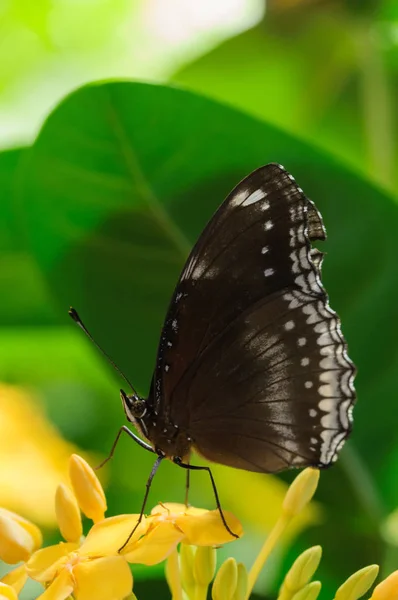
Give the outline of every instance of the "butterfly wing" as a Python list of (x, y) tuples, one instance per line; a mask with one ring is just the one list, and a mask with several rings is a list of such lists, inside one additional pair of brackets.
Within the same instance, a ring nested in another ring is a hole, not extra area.
[(322, 254), (311, 246), (312, 241), (326, 239), (320, 214), (287, 172), (278, 165), (271, 164), (257, 170), (242, 181), (230, 194), (208, 224), (191, 253), (182, 273), (172, 300), (161, 337), (156, 368), (149, 400), (158, 416), (186, 431), (198, 451), (210, 460), (250, 470), (275, 471), (294, 465), (326, 465), (333, 461), (351, 426), (351, 408), (355, 398), (352, 383), (354, 368), (347, 355), (338, 317), (330, 308), (320, 277)]

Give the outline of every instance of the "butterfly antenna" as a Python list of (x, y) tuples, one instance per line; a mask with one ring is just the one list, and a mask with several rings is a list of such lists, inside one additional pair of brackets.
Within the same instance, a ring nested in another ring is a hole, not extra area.
[(75, 309), (71, 307), (68, 312), (70, 317), (73, 319), (86, 335), (97, 348), (100, 351), (119, 374), (127, 383), (133, 392), (133, 393), (138, 399), (138, 395), (135, 389), (125, 374), (124, 374), (110, 357), (99, 345), (94, 339), (82, 321), (79, 315)]

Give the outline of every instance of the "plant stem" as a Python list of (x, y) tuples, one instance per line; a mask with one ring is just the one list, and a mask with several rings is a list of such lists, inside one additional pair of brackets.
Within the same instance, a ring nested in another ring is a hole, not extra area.
[(361, 50), (362, 68), (362, 93), (364, 125), (368, 155), (368, 166), (370, 174), (380, 184), (391, 190), (393, 183), (393, 161), (394, 157), (393, 110), (387, 69), (383, 61), (379, 40), (374, 29), (369, 28), (364, 31)]
[(248, 588), (246, 596), (246, 600), (249, 598), (255, 583), (266, 561), (290, 522), (292, 518), (288, 515), (282, 514), (269, 534), (252, 567), (249, 573), (248, 580)]

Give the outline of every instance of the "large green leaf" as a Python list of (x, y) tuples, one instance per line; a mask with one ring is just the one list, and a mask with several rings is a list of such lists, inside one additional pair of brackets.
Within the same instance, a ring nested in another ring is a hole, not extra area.
[[(396, 300), (398, 289), (398, 275), (396, 271), (398, 208), (387, 196), (312, 147), (275, 128), (246, 115), (196, 95), (171, 88), (124, 82), (85, 87), (66, 99), (48, 119), (21, 170), (21, 200), (24, 204), (25, 228), (32, 249), (65, 315), (69, 305), (74, 304), (98, 341), (142, 391), (148, 389), (160, 330), (172, 290), (190, 247), (218, 204), (239, 179), (255, 168), (270, 161), (283, 162), (322, 211), (329, 233), (324, 278), (334, 308), (341, 314), (352, 357), (359, 367), (358, 386), (359, 402), (355, 414), (356, 425), (351, 446), (358, 449), (360, 460), (387, 489), (382, 469), (386, 456), (398, 448), (398, 435), (394, 420), (385, 418), (395, 410), (394, 394), (398, 382)], [(362, 543), (360, 529), (368, 528), (369, 540), (378, 535), (374, 522), (367, 517), (361, 497), (361, 477), (355, 468), (348, 467), (345, 475), (339, 467), (323, 474), (320, 496), (338, 515), (336, 507), (359, 511), (353, 562), (372, 559)], [(389, 490), (391, 506), (397, 501), (397, 483)], [(353, 527), (348, 520), (347, 533)]]
[(27, 252), (25, 240), (21, 233), (20, 221), (23, 217), (20, 212), (20, 207), (15, 200), (15, 195), (18, 183), (16, 175), (18, 165), (24, 154), (23, 148), (0, 152), (0, 186), (1, 208), (0, 233), (0, 325), (8, 327), (14, 325), (48, 324), (54, 321), (54, 317), (48, 293), (40, 271), (33, 256)]

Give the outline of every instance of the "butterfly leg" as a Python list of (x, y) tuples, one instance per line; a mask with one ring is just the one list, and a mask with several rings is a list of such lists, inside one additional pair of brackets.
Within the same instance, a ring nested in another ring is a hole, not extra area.
[(164, 455), (158, 455), (158, 456), (153, 466), (150, 474), (146, 484), (146, 490), (143, 501), (139, 517), (136, 524), (126, 540), (123, 545), (118, 549), (119, 554), (125, 547), (128, 543), (142, 520), (151, 485), (154, 477), (157, 471), (160, 464), (164, 457)]
[(190, 469), (187, 469), (186, 472), (186, 480), (185, 499), (185, 505), (187, 508), (189, 504), (188, 500), (190, 483)]
[(222, 521), (226, 529), (233, 537), (238, 538), (239, 536), (233, 532), (229, 527), (225, 519), (220, 502), (216, 486), (215, 481), (210, 468), (206, 466), (200, 466), (187, 464), (182, 462), (181, 458), (177, 457), (174, 457), (173, 460), (174, 463), (183, 468), (189, 470), (198, 470), (207, 471), (209, 475), (211, 482), (218, 510)]
[(113, 443), (109, 454), (99, 465), (94, 468), (97, 470), (104, 466), (113, 456), (118, 442), (122, 433), (125, 432), (137, 443), (142, 447), (147, 450), (156, 453), (151, 446), (142, 440), (136, 435), (125, 425), (120, 428), (116, 437)]

